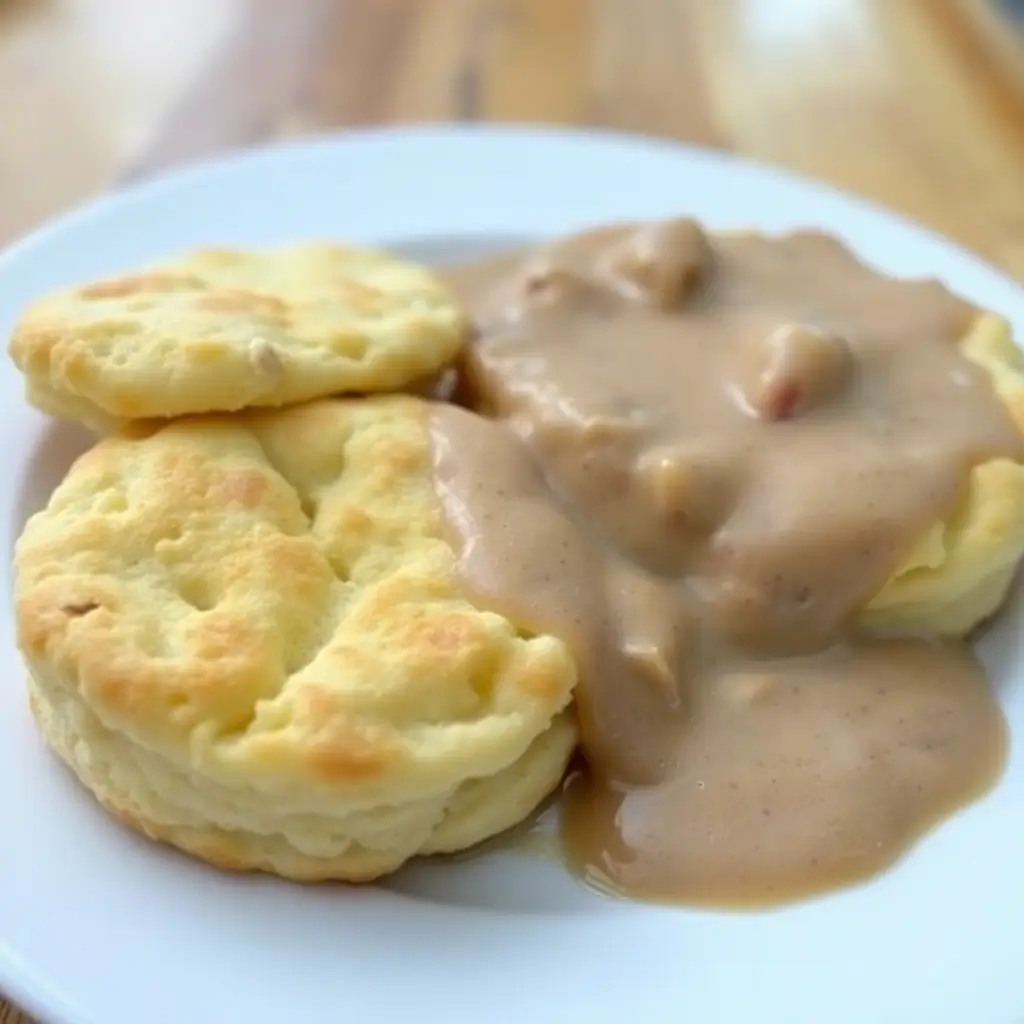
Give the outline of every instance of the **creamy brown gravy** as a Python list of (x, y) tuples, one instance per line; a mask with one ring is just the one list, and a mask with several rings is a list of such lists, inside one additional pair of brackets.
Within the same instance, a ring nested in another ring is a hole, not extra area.
[(890, 281), (858, 263), (838, 242), (811, 231), (780, 238), (708, 237), (690, 220), (590, 231), (532, 253), (513, 254), (455, 270), (449, 277), (481, 327), (462, 369), (461, 398), (490, 418), (450, 405), (435, 405), (432, 421), (436, 485), (461, 554), (460, 571), (477, 598), (532, 632), (549, 632), (570, 642), (582, 670), (577, 696), (586, 772), (570, 785), (563, 813), (564, 848), (571, 866), (598, 886), (628, 895), (693, 902), (744, 903), (790, 898), (870, 874), (891, 861), (923, 830), (985, 789), (998, 776), (1005, 745), (1003, 718), (971, 653), (959, 643), (859, 636), (853, 622), (928, 526), (952, 512), (970, 466), (991, 457), (1022, 457), (1020, 438), (984, 376), (957, 349), (974, 312), (934, 282)]

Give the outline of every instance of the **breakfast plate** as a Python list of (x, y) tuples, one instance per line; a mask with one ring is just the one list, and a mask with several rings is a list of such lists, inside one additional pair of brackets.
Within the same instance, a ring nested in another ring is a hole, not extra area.
[[(178, 1024), (183, 1021), (326, 1022), (352, 1017), (389, 1023), (424, 1017), (460, 1022), (692, 1020), (701, 1024), (738, 1024), (755, 1018), (781, 1024), (1016, 1024), (1024, 1013), (1020, 966), (1024, 913), (1024, 755), (1012, 741), (1006, 771), (992, 791), (936, 828), (887, 871), (863, 884), (769, 910), (727, 912), (622, 902), (585, 889), (553, 858), (502, 845), (468, 858), (414, 864), (378, 887), (298, 886), (263, 876), (229, 876), (130, 835), (97, 810), (39, 740), (28, 712), (10, 616), (4, 617), (1, 650), (6, 662), (0, 712), (0, 992), (51, 1024)], [(677, 145), (605, 134), (532, 129), (428, 127), (354, 134), (254, 152), (195, 168), (94, 203), (23, 240), (0, 259), (0, 319), (6, 336), (26, 301), (57, 286), (117, 272), (199, 245), (261, 246), (313, 237), (379, 245), (424, 263), (443, 264), (613, 221), (691, 214), (715, 229), (754, 227), (769, 232), (813, 225), (834, 233), (877, 268), (896, 276), (936, 277), (969, 300), (1003, 315), (1024, 339), (1024, 292), (959, 248), (874, 206), (770, 169)], [(13, 365), (0, 367), (0, 414), (7, 457), (0, 483), (8, 553), (29, 515), (39, 508), (89, 439), (79, 428), (56, 424), (27, 406)], [(1013, 734), (1024, 728), (1024, 662), (1017, 593), (979, 644)]]

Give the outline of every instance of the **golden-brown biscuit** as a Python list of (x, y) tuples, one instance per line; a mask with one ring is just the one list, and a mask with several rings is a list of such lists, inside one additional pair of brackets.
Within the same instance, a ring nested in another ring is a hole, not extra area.
[[(1024, 466), (1006, 459), (985, 462), (972, 470), (960, 502), (951, 518), (934, 526), (918, 543), (903, 565), (865, 609), (861, 619), (868, 628), (879, 632), (953, 636), (963, 635), (996, 612), (1004, 600), (1024, 550)], [(965, 356), (989, 372), (995, 391), (1020, 429), (1024, 434), (1024, 356), (1013, 342), (1008, 324), (993, 314), (981, 314), (961, 346)]]
[(501, 615), (478, 610), (460, 589), (431, 476), (427, 401), (400, 396), (326, 400), (283, 410), (181, 420), (102, 441), (77, 461), (44, 510), (30, 519), (15, 551), (15, 604), (18, 640), (29, 666), (32, 706), (49, 742), (105, 807), (141, 831), (227, 868), (262, 869), (295, 878), (369, 879), (391, 871), (416, 853), (451, 851), (475, 843), (519, 821), (558, 784), (576, 739), (569, 705), (576, 672), (566, 645), (550, 636), (526, 637)]
[(28, 399), (44, 411), (107, 431), (128, 420), (285, 405), (332, 394), (392, 391), (440, 370), (456, 354), (467, 334), (467, 321), (443, 284), (427, 270), (377, 251), (311, 243), (258, 251), (200, 250), (139, 272), (66, 289), (36, 301), (25, 311), (12, 334), (8, 352), (25, 377)]

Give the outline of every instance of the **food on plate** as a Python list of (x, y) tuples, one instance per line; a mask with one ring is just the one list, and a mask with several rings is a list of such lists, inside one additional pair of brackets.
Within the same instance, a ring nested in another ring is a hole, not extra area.
[(536, 631), (566, 637), (581, 667), (576, 697), (586, 771), (571, 784), (562, 819), (568, 859), (594, 883), (629, 895), (717, 903), (786, 899), (866, 876), (890, 862), (933, 823), (985, 790), (1000, 771), (1005, 749), (1004, 721), (979, 665), (958, 638), (997, 609), (1024, 548), (1024, 374), (1004, 322), (955, 298), (937, 282), (891, 280), (861, 263), (840, 242), (810, 230), (776, 238), (747, 233), (711, 236), (689, 219), (605, 228), (453, 270), (448, 277), (479, 323), (479, 338), (465, 350), (462, 393), (492, 421), (441, 410), (435, 414), (436, 487), (461, 543), (461, 570), (476, 599)]
[(134, 828), (223, 867), (267, 870), (289, 878), (367, 880), (394, 870), (413, 855), (463, 849), (521, 821), (559, 784), (576, 740), (569, 704), (577, 670), (563, 641), (524, 632), (499, 613), (478, 608), (464, 596), (431, 478), (430, 403), (407, 395), (323, 400), (295, 407), (142, 425), (101, 441), (74, 464), (44, 510), (32, 517), (17, 545), (15, 603), (18, 640), (29, 666), (31, 704), (49, 742), (102, 804)]
[(395, 391), (446, 366), (466, 339), (467, 320), (446, 289), (429, 270), (379, 251), (322, 243), (305, 243), (261, 250), (205, 249), (147, 268), (61, 290), (32, 303), (16, 325), (9, 343), (10, 355), (25, 377), (28, 399), (43, 411), (108, 432), (129, 420), (286, 405), (333, 394)]
[(258, 252), (211, 251), (41, 300), (18, 323), (10, 347), (38, 406), (113, 433), (79, 459), (16, 545), (15, 613), (34, 712), (48, 741), (105, 807), (137, 829), (218, 865), (302, 879), (374, 880), (417, 855), (461, 851), (525, 819), (559, 788), (577, 743), (582, 759), (561, 800), (561, 840), (569, 866), (597, 887), (630, 897), (720, 905), (776, 903), (862, 879), (889, 865), (929, 828), (987, 790), (999, 776), (1008, 743), (1002, 710), (965, 638), (1002, 605), (1024, 550), (1024, 362), (1003, 319), (961, 301), (936, 281), (887, 278), (821, 231), (710, 233), (690, 218), (607, 226), (433, 274), (384, 254), (315, 244)]

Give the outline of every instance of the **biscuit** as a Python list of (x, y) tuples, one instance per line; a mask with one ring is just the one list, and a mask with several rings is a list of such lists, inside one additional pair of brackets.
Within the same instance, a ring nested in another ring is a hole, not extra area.
[(30, 519), (16, 548), (14, 598), (18, 641), (29, 667), (32, 705), (48, 741), (102, 804), (136, 829), (223, 867), (266, 870), (290, 878), (368, 880), (394, 870), (413, 855), (462, 849), (517, 823), (558, 785), (576, 740), (570, 702), (577, 673), (569, 649), (555, 637), (527, 635), (502, 616), (476, 608), (460, 587), (431, 474), (427, 402), (407, 395), (358, 399), (324, 399), (290, 409), (184, 419), (163, 425), (137, 424), (124, 435), (103, 440), (76, 462), (45, 508)]
[[(995, 613), (1005, 599), (1024, 551), (1024, 466), (1006, 459), (985, 462), (972, 470), (957, 508), (946, 522), (938, 523), (924, 535), (900, 568), (862, 613), (861, 622), (869, 629), (880, 633), (962, 636)], [(1024, 434), (1024, 356), (1013, 342), (1008, 323), (993, 314), (980, 314), (960, 347), (966, 358), (988, 371), (996, 393), (1019, 428)]]
[(75, 287), (39, 299), (24, 312), (10, 338), (9, 354), (26, 379), (27, 398), (45, 412), (108, 432), (129, 420), (286, 405), (334, 394), (394, 391), (440, 370), (455, 356), (467, 335), (469, 323), (442, 283), (427, 270), (376, 251), (309, 243), (259, 251), (200, 250), (139, 272)]

